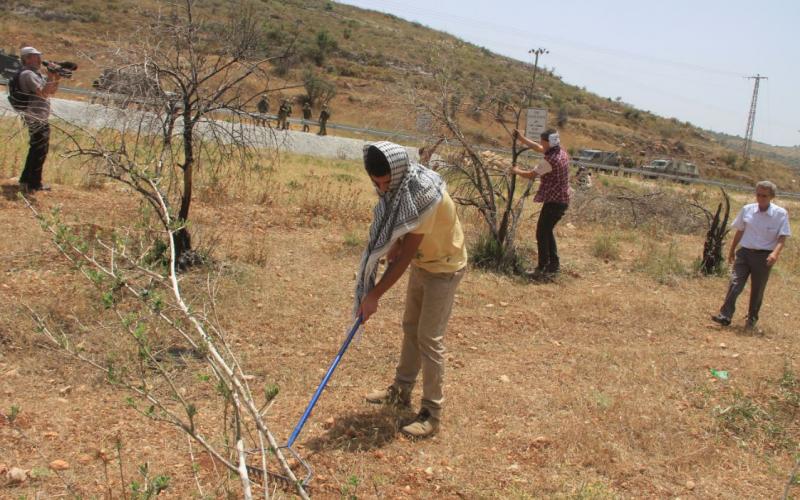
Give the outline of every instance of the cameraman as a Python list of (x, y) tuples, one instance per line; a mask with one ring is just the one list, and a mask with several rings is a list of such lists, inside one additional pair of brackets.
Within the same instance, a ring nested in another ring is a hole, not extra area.
[(25, 123), (29, 130), (30, 144), (25, 166), (19, 180), (20, 187), (28, 191), (45, 191), (50, 190), (49, 186), (42, 183), (42, 175), (43, 167), (49, 148), (49, 138), (50, 130), (48, 121), (50, 112), (50, 105), (49, 98), (57, 91), (59, 83), (61, 77), (55, 68), (47, 67), (47, 77), (42, 76), (39, 71), (42, 64), (42, 53), (33, 47), (28, 46), (20, 49), (20, 56), (23, 66), (18, 75), (18, 86), (21, 92), (27, 95), (27, 104), (22, 114)]

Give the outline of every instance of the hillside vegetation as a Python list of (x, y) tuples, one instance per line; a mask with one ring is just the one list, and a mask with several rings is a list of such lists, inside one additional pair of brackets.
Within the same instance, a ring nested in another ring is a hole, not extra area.
[[(507, 98), (530, 82), (532, 65), (502, 56), (439, 31), (389, 15), (322, 0), (255, 0), (248, 2), (265, 31), (264, 50), (293, 43), (292, 56), (274, 68), (275, 78), (270, 88), (301, 82), (311, 72), (336, 84), (339, 93), (333, 102), (334, 122), (415, 132), (415, 113), (409, 111), (409, 90), (414, 88), (419, 96), (430, 98), (437, 88), (431, 74), (445, 66), (451, 67), (454, 83), (459, 89), (459, 110), (466, 130), (476, 142), (498, 146), (508, 145), (507, 135), (493, 119), (491, 98)], [(748, 164), (742, 163), (736, 138), (714, 134), (675, 119), (666, 119), (566, 83), (552, 70), (540, 71), (533, 106), (548, 107), (551, 124), (559, 124), (569, 149), (594, 148), (621, 152), (631, 167), (655, 158), (668, 157), (687, 159), (699, 165), (703, 176), (750, 182), (765, 177), (773, 178), (783, 189), (797, 191), (798, 161), (791, 148), (772, 148), (758, 144), (754, 149), (757, 156)], [(108, 53), (128, 40), (154, 16), (171, 10), (170, 2), (151, 0), (71, 0), (23, 2), (0, 0), (0, 45), (12, 50), (24, 44), (34, 44), (55, 59), (64, 58), (77, 59), (84, 65), (74, 82), (87, 87), (108, 62)], [(198, 0), (196, 4), (211, 30), (228, 9), (240, 9), (242, 2), (219, 0)], [(543, 63), (558, 66), (558, 54), (551, 54)], [(292, 97), (292, 92), (277, 97)], [(273, 110), (280, 99), (274, 98)]]

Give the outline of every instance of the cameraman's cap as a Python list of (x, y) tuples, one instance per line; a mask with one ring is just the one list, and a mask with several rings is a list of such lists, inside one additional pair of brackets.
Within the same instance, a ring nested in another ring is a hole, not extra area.
[(42, 53), (35, 48), (30, 46), (26, 46), (28, 47), (23, 47), (20, 51), (20, 57), (24, 57), (30, 55), (42, 55)]

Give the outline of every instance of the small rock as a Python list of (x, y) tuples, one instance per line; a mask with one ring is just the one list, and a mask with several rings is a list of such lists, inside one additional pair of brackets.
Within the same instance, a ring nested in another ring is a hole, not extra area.
[(506, 375), (501, 375), (499, 379), (502, 383), (510, 383), (510, 378)]
[(434, 474), (434, 471), (432, 467), (427, 467), (429, 468), (426, 468), (424, 472), (425, 472), (426, 475), (431, 476)]
[(544, 436), (537, 436), (533, 441), (533, 445), (538, 448), (545, 447), (549, 446), (552, 442), (548, 437)]
[(91, 456), (87, 454), (81, 454), (77, 459), (78, 463), (82, 465), (87, 465), (93, 461), (91, 460), (93, 460)]
[(493, 308), (494, 306), (494, 304), (492, 303), (488, 303), (490, 304), (486, 304), (485, 307), (489, 308)]
[(499, 301), (500, 306), (503, 307), (508, 307), (510, 303), (501, 301), (500, 303)]
[(373, 454), (375, 458), (379, 459), (383, 459), (384, 458), (384, 454), (383, 451), (379, 450), (376, 450)]
[(325, 420), (323, 424), (324, 426), (324, 428), (329, 429), (333, 427), (335, 423), (335, 419), (333, 417), (329, 417), (329, 418)]
[(49, 464), (50, 469), (54, 470), (55, 471), (61, 471), (65, 470), (70, 469), (70, 466), (66, 461), (58, 459), (53, 461)]
[(735, 353), (730, 357), (734, 358), (734, 359), (739, 357), (740, 355), (739, 353)]
[(43, 437), (48, 438), (54, 438), (58, 436), (58, 433), (53, 431), (50, 431), (43, 433)]
[(724, 343), (720, 343), (719, 346), (720, 348), (725, 349), (727, 348), (727, 345)]
[(411, 492), (412, 490), (411, 486), (410, 485), (406, 485), (404, 488), (405, 491), (407, 492)]
[(686, 488), (689, 490), (694, 490), (695, 486), (695, 484), (692, 480), (688, 480), (686, 483)]
[(22, 483), (26, 481), (28, 477), (28, 471), (16, 467), (12, 467), (7, 473), (7, 479), (10, 484), (18, 484)]
[(511, 465), (508, 468), (509, 471), (518, 471), (520, 468), (521, 467), (517, 464), (515, 463)]
[(70, 401), (65, 398), (57, 398), (57, 401), (64, 404), (68, 404), (69, 402)]
[(72, 391), (72, 387), (71, 386), (67, 386), (65, 387), (64, 387), (59, 390), (59, 394), (63, 396), (68, 394)]

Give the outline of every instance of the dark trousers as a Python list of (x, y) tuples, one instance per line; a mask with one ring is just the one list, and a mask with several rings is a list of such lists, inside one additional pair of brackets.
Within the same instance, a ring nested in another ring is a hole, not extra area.
[(49, 123), (42, 121), (35, 121), (31, 120), (28, 124), (29, 134), (30, 139), (29, 146), (29, 150), (23, 171), (18, 182), (27, 184), (29, 188), (36, 189), (42, 186), (42, 176), (43, 168), (49, 149), (49, 140), (50, 132)]
[(728, 291), (723, 305), (720, 311), (721, 316), (730, 319), (734, 315), (737, 298), (743, 290), (749, 277), (751, 284), (750, 298), (748, 316), (748, 322), (753, 323), (757, 322), (760, 309), (771, 268), (767, 263), (767, 258), (770, 253), (770, 250), (752, 250), (743, 247), (737, 250)]
[(563, 216), (569, 206), (564, 203), (558, 203), (548, 202), (543, 204), (537, 224), (536, 233), (538, 256), (538, 262), (537, 269), (552, 272), (558, 272), (560, 268), (560, 263), (554, 231), (555, 226)]

